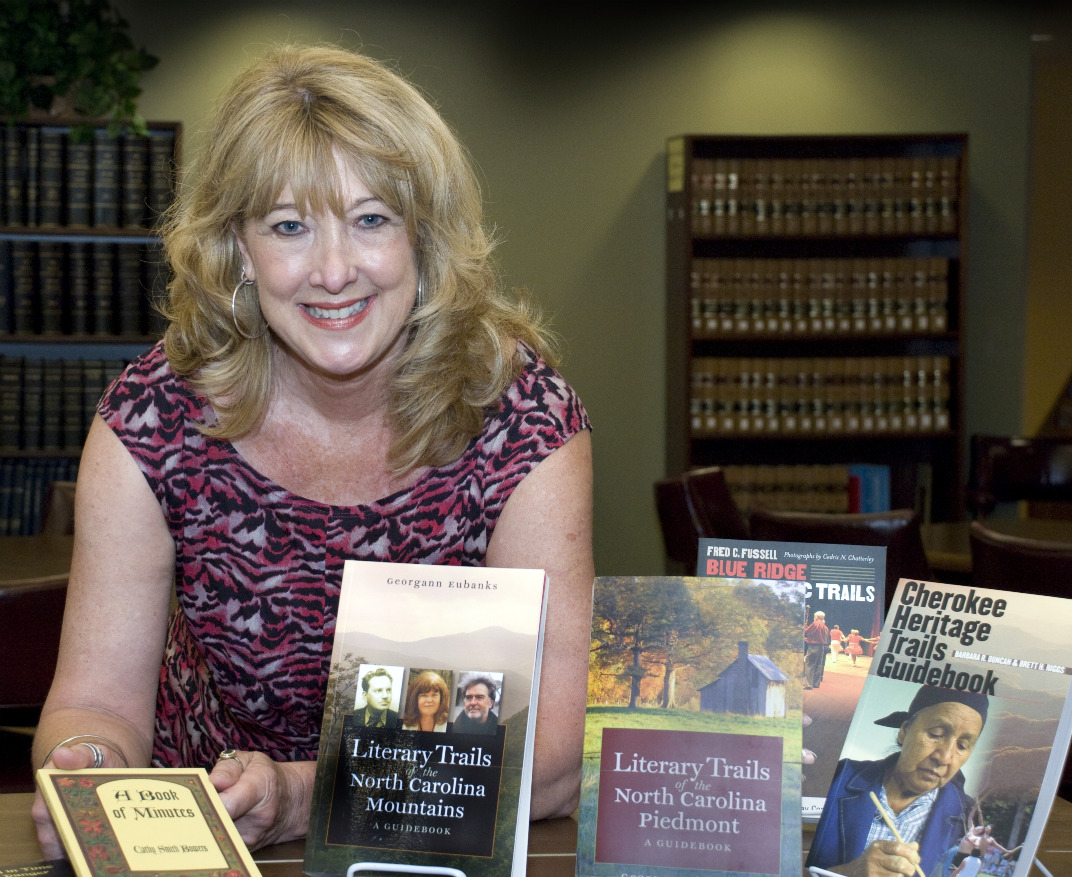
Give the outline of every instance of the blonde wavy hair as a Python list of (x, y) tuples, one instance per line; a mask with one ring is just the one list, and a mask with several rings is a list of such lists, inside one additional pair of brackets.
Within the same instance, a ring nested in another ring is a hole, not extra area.
[(555, 365), (554, 338), (525, 294), (506, 296), (490, 258), (495, 242), (484, 227), (480, 187), (464, 149), (442, 118), (411, 84), (376, 61), (335, 46), (277, 46), (239, 76), (219, 101), (199, 154), (191, 164), (173, 206), (162, 222), (161, 234), (173, 277), (161, 309), (168, 321), (163, 343), (170, 365), (213, 405), (218, 421), (200, 426), (206, 434), (231, 441), (253, 431), (266, 411), (272, 389), (272, 332), (250, 340), (239, 333), (235, 318), (250, 336), (265, 324), (252, 295), (238, 295), (237, 313), (232, 315), (232, 293), (240, 277), (241, 261), (234, 231), (248, 220), (265, 216), (288, 183), (301, 213), (328, 211), (344, 217), (335, 154), (341, 155), (388, 208), (403, 217), (415, 255), (422, 294), (406, 326), (407, 340), (389, 389), (388, 416), (395, 437), (387, 459), (396, 472), (454, 462), (482, 428), (485, 410), (494, 405), (521, 368), (516, 344), (522, 341)]

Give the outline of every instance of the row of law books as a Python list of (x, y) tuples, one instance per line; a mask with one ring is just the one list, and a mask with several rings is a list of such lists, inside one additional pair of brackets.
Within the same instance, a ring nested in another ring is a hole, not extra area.
[(690, 429), (694, 436), (751, 434), (836, 434), (937, 433), (950, 429), (950, 358), (945, 356), (908, 356), (904, 357), (778, 358), (694, 357), (690, 378)]
[(15, 240), (0, 240), (0, 333), (20, 336), (57, 335), (145, 336), (160, 334), (162, 322), (153, 303), (165, 293), (168, 275), (159, 244), (132, 244), (101, 241)]
[(40, 532), (46, 499), (50, 485), (55, 481), (73, 481), (77, 479), (78, 458), (0, 458), (0, 536), (18, 536), (33, 535)]
[(693, 337), (718, 337), (744, 334), (777, 336), (809, 334), (861, 335), (866, 334), (930, 334), (947, 332), (950, 306), (948, 258), (783, 259), (743, 258), (702, 258), (693, 260), (690, 277), (690, 318)]
[(173, 129), (151, 129), (147, 137), (131, 132), (116, 135), (103, 128), (95, 128), (88, 136), (80, 127), (22, 124), (0, 126), (0, 175), (0, 224), (11, 227), (126, 228), (144, 229), (152, 226), (172, 198), (176, 135)]
[(692, 234), (699, 236), (795, 236), (808, 235), (861, 236), (909, 234), (950, 235), (957, 232), (959, 218), (960, 157), (950, 156), (827, 158), (693, 158), (690, 170), (692, 198), (690, 208)]
[(76, 452), (81, 450), (99, 400), (108, 386), (120, 373), (127, 363), (121, 359), (47, 359), (36, 357), (0, 356), (0, 453), (27, 451)]
[(891, 507), (891, 474), (889, 466), (877, 464), (844, 463), (840, 464), (733, 464), (722, 467), (732, 499), (744, 517), (759, 509), (824, 513), (849, 513), (889, 511)]

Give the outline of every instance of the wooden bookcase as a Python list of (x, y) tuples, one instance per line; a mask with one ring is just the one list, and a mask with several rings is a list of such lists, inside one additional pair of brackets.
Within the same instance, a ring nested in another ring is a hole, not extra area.
[(667, 371), (666, 468), (668, 476), (706, 464), (751, 471), (766, 493), (829, 490), (814, 483), (816, 472), (861, 464), (889, 467), (891, 507), (917, 507), (926, 520), (958, 519), (962, 516), (963, 336), (968, 140), (964, 133), (912, 136), (676, 136), (667, 140)]
[(168, 277), (154, 223), (172, 199), (181, 146), (181, 123), (150, 122), (148, 136), (109, 133), (106, 126), (78, 119), (39, 121), (0, 122), (0, 536), (35, 532), (48, 482), (73, 478), (84, 439), (101, 393), (128, 361), (158, 339), (162, 328), (151, 302), (163, 292)]

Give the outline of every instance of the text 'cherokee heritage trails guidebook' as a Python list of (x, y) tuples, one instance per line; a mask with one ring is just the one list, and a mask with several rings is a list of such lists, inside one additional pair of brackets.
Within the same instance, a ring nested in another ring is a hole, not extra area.
[(802, 658), (803, 584), (790, 581), (729, 582), (713, 578), (664, 576), (656, 577), (596, 577), (595, 586), (576, 866), (577, 877), (694, 877), (697, 871), (721, 875), (772, 875), (798, 877), (801, 870), (800, 770), (801, 754), (801, 690), (796, 678)]
[(1072, 601), (1056, 597), (902, 579), (897, 585), (806, 863), (818, 875), (862, 856), (872, 842), (892, 837), (883, 827), (884, 817), (893, 820), (905, 842), (919, 843), (920, 866), (926, 877), (951, 877), (966, 858), (981, 859), (980, 874), (1027, 877), (1061, 777), (1072, 726), (1072, 644)]
[(351, 865), (453, 869), (471, 877), (525, 875), (533, 745), (545, 609), (545, 571), (351, 561), (345, 563), (326, 697), (303, 870), (309, 875), (345, 875)]
[(700, 540), (697, 575), (721, 577), (733, 581), (780, 577), (804, 582), (806, 600), (804, 663), (793, 680), (803, 684), (802, 820), (810, 823), (818, 820), (862, 689), (885, 614), (886, 547), (704, 538)]

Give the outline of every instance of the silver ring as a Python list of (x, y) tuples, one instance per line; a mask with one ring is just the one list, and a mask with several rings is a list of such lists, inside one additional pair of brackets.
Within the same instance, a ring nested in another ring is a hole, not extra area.
[(78, 744), (87, 747), (93, 753), (94, 759), (93, 763), (91, 767), (96, 769), (104, 766), (104, 754), (100, 747), (93, 743), (83, 741)]
[(236, 750), (232, 748), (229, 748), (222, 751), (218, 756), (217, 763), (219, 763), (227, 759), (232, 759), (238, 762), (241, 769), (244, 770), (244, 764), (239, 757)]

